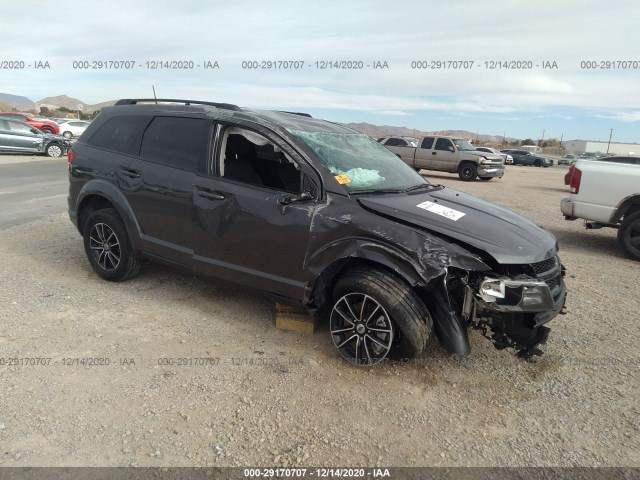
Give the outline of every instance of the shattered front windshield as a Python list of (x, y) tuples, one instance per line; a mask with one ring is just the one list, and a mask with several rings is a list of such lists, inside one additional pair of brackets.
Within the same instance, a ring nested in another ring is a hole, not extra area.
[(456, 146), (458, 150), (463, 151), (474, 151), (475, 149), (469, 142), (463, 139), (453, 139), (452, 141)]
[(363, 134), (354, 133), (314, 132), (299, 130), (289, 130), (290, 133), (315, 153), (339, 183), (343, 185), (352, 193), (362, 190), (389, 191), (396, 190), (401, 191), (422, 184), (429, 184), (426, 180), (394, 154), (374, 140)]

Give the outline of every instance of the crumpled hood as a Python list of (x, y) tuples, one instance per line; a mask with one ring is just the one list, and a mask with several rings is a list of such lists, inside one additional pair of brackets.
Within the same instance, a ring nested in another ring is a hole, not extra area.
[(555, 254), (556, 240), (553, 235), (522, 216), (507, 209), (468, 194), (448, 188), (415, 194), (383, 195), (376, 195), (357, 197), (360, 204), (370, 210), (454, 239), (486, 252), (500, 264), (525, 264), (538, 262), (546, 259)]
[(480, 157), (484, 157), (490, 160), (495, 161), (502, 161), (503, 157), (499, 155), (486, 152), (479, 151), (473, 150), (474, 151), (466, 150), (465, 151), (461, 151), (461, 153), (468, 154)]

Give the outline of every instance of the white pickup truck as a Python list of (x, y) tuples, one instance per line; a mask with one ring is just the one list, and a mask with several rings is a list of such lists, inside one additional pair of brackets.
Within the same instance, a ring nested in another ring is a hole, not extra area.
[(618, 228), (617, 238), (621, 248), (629, 258), (640, 261), (640, 157), (626, 157), (610, 157), (599, 160), (579, 160), (575, 165), (570, 182), (570, 196), (561, 201), (561, 211), (567, 220), (584, 219), (587, 230), (605, 227)]
[(405, 137), (384, 137), (377, 140), (412, 167), (418, 171), (422, 169), (439, 171), (451, 173), (458, 173), (460, 179), (464, 181), (472, 181), (478, 178), (486, 181), (496, 177), (501, 178), (504, 174), (504, 161), (501, 155), (478, 151), (466, 140), (452, 137), (432, 136), (427, 136), (416, 142)]

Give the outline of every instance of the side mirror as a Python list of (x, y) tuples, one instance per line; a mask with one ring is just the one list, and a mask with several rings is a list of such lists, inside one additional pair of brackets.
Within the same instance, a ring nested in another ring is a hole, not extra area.
[(455, 152), (455, 147), (453, 146), (449, 146), (448, 149), (449, 151), (454, 152)]
[(302, 203), (310, 201), (314, 198), (312, 193), (308, 191), (304, 191), (299, 194), (283, 194), (278, 200), (279, 205), (288, 205), (294, 203)]
[(37, 129), (35, 128), (32, 128), (30, 129), (31, 133), (36, 134), (42, 133)]

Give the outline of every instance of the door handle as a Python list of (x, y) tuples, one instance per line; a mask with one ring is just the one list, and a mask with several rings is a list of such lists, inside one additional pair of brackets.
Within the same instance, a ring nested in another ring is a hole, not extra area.
[(434, 155), (437, 155), (437, 152), (433, 152), (430, 154)]
[(224, 195), (214, 192), (202, 190), (198, 190), (198, 196), (208, 199), (213, 200), (224, 200)]
[(142, 175), (137, 171), (124, 166), (120, 166), (121, 173), (125, 176), (129, 177), (130, 178), (138, 178)]

